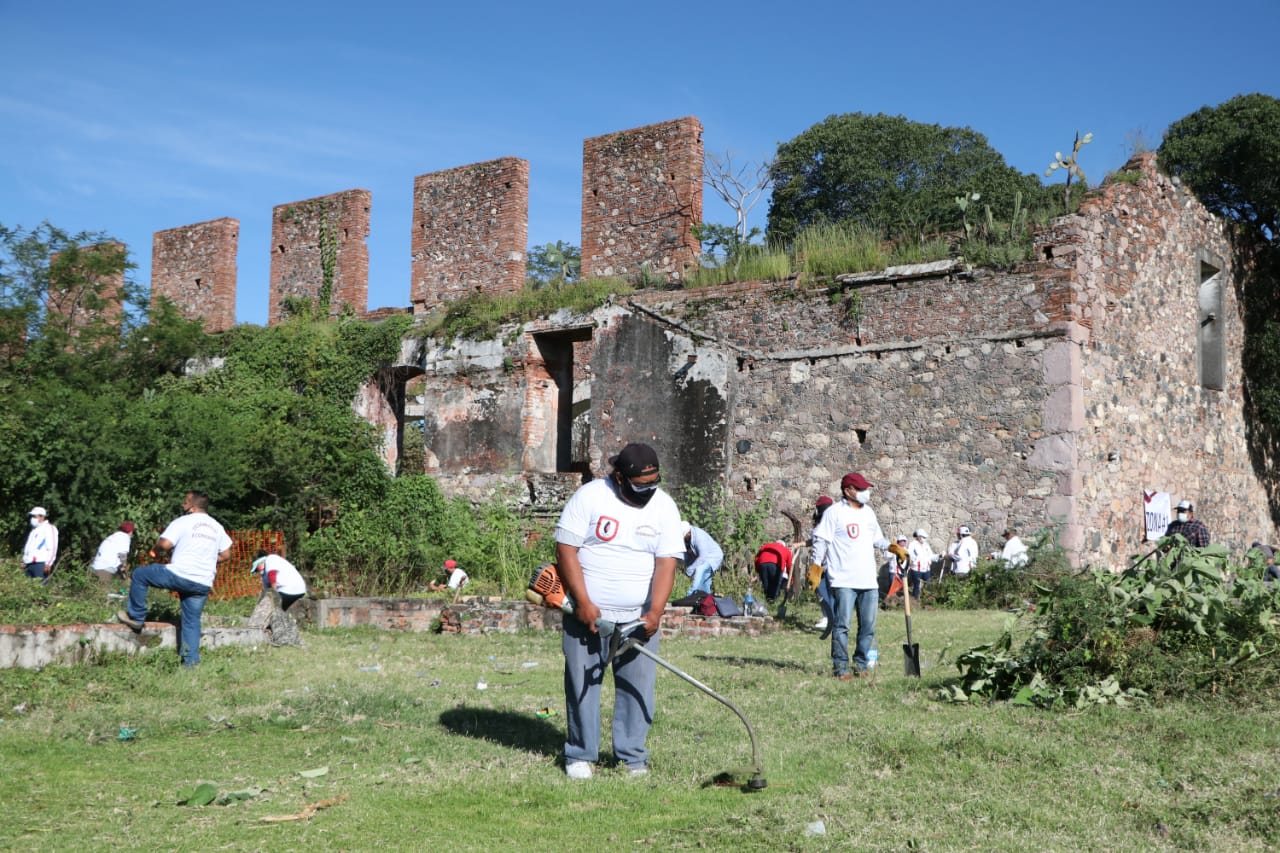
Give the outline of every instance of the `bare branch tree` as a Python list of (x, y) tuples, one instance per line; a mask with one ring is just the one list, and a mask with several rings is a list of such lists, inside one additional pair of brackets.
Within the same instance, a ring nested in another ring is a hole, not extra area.
[(747, 218), (750, 212), (772, 185), (771, 169), (774, 161), (770, 159), (754, 166), (749, 160), (735, 169), (731, 154), (727, 152), (722, 156), (710, 153), (704, 156), (704, 181), (736, 214), (736, 230), (741, 241), (746, 242), (748, 238)]

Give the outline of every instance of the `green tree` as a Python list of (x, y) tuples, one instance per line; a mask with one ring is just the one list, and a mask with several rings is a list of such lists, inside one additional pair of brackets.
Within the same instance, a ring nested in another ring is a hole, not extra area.
[(1034, 206), (1041, 205), (1045, 190), (1037, 177), (1013, 170), (981, 134), (969, 128), (945, 127), (911, 121), (903, 116), (855, 114), (833, 115), (779, 146), (771, 173), (774, 183), (766, 230), (770, 241), (790, 242), (805, 227), (823, 222), (851, 221), (889, 234), (918, 236), (928, 229), (959, 229), (962, 216), (954, 201), (959, 193), (977, 192), (991, 205), (996, 217), (1007, 218), (1018, 191)]
[(541, 246), (531, 246), (527, 255), (527, 281), (535, 285), (544, 285), (558, 282), (565, 283), (578, 280), (581, 268), (581, 249), (561, 240)]
[(1266, 240), (1273, 243), (1280, 240), (1280, 98), (1256, 93), (1237, 96), (1215, 107), (1206, 106), (1171, 124), (1158, 151), (1158, 160), (1164, 170), (1193, 190), (1207, 208), (1229, 219), (1246, 224)]

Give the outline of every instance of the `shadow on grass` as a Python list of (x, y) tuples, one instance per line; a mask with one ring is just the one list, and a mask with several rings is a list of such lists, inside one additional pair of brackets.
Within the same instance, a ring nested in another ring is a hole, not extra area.
[(443, 712), (438, 720), (451, 733), (494, 742), (533, 753), (552, 756), (559, 755), (564, 743), (564, 732), (560, 728), (545, 721), (524, 714), (480, 708), (458, 707)]
[(787, 661), (768, 658), (748, 657), (729, 655), (718, 655), (700, 654), (695, 656), (697, 660), (724, 663), (734, 665), (745, 665), (769, 667), (777, 670), (803, 672), (807, 670), (805, 664), (793, 661)]

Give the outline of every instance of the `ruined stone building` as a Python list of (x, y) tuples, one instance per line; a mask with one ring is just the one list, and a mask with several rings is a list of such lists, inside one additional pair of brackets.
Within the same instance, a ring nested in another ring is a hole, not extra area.
[[(1254, 539), (1275, 540), (1266, 494), (1251, 464), (1247, 444), (1240, 361), (1242, 327), (1232, 259), (1223, 225), (1144, 156), (1128, 164), (1140, 179), (1110, 184), (1036, 237), (1035, 260), (1007, 273), (970, 268), (961, 260), (842, 276), (838, 284), (748, 282), (707, 289), (644, 289), (583, 315), (564, 312), (507, 329), (488, 341), (411, 339), (400, 362), (364, 390), (356, 408), (381, 427), (390, 465), (405, 428), (423, 429), (427, 469), (448, 491), (483, 501), (508, 500), (551, 515), (588, 472), (600, 473), (625, 441), (646, 440), (660, 452), (667, 486), (721, 484), (737, 502), (768, 500), (801, 515), (848, 470), (860, 470), (875, 484), (874, 505), (890, 534), (924, 527), (939, 545), (959, 523), (973, 527), (984, 550), (993, 550), (1009, 524), (1029, 533), (1052, 527), (1079, 563), (1116, 567), (1141, 548), (1144, 488), (1192, 499), (1217, 540), (1241, 548)], [(701, 219), (701, 126), (688, 118), (587, 140), (584, 144), (582, 243), (584, 274), (616, 274), (674, 285), (698, 251), (689, 229)], [(407, 298), (418, 315), (465, 293), (511, 291), (521, 286), (527, 233), (528, 163), (508, 158), (419, 177), (414, 181), (413, 272)], [(330, 305), (366, 311), (368, 193), (352, 191), (276, 208), (271, 296), (330, 293)], [(221, 247), (157, 262), (152, 284), (181, 305), (227, 282), (225, 250), (234, 251), (234, 220), (218, 220), (209, 240)]]

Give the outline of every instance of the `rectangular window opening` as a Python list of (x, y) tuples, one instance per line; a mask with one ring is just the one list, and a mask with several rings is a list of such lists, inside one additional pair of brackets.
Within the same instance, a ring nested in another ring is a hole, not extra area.
[(1199, 270), (1197, 347), (1200, 383), (1202, 387), (1209, 390), (1222, 391), (1225, 387), (1225, 354), (1222, 280), (1221, 269), (1201, 259), (1199, 263)]

